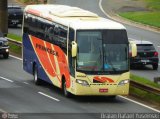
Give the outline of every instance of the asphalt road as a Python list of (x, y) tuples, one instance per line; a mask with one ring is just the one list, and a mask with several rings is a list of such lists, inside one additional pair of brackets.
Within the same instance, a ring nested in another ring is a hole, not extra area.
[[(119, 96), (115, 99), (113, 100), (109, 99), (106, 97), (76, 97), (69, 99), (63, 96), (62, 91), (53, 86), (50, 85), (45, 83), (41, 86), (37, 86), (34, 84), (33, 77), (22, 70), (22, 62), (21, 60), (10, 57), (6, 60), (1, 57), (0, 58), (0, 112), (6, 112), (18, 114), (18, 116), (32, 119), (33, 117), (39, 119), (40, 117), (43, 118), (50, 118), (57, 117), (62, 118), (66, 117), (71, 119), (71, 117), (75, 118), (76, 119), (82, 118), (91, 119), (96, 119), (101, 118), (101, 114), (104, 113), (155, 113), (158, 111), (152, 110), (150, 109), (128, 100), (124, 98)], [(1, 119), (1, 114), (0, 117)]]

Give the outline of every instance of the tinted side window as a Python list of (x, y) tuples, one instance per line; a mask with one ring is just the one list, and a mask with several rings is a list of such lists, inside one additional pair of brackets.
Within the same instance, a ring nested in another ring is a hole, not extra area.
[(23, 27), (24, 33), (27, 33), (44, 40), (48, 42), (52, 43), (58, 46), (66, 53), (67, 51), (67, 34), (68, 28), (62, 25), (55, 23), (52, 22), (43, 18), (38, 17), (30, 14), (25, 13), (24, 22), (24, 29)]

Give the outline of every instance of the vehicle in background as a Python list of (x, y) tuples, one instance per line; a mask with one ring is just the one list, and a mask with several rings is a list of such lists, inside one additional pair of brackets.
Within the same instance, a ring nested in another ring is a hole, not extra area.
[(4, 36), (2, 32), (0, 30), (0, 55), (4, 55), (3, 56), (6, 60), (9, 56), (9, 48), (8, 41)]
[(21, 7), (17, 6), (8, 6), (8, 26), (12, 26), (17, 27), (19, 24), (22, 25), (23, 13), (23, 11)]
[(155, 48), (153, 44), (154, 43), (152, 43), (148, 41), (142, 41), (141, 41), (136, 40), (131, 42), (134, 42), (137, 46), (137, 56), (135, 57), (131, 57), (130, 59), (130, 63), (131, 67), (139, 66), (152, 65), (153, 69), (156, 70), (158, 69), (158, 61), (159, 63), (158, 53)]

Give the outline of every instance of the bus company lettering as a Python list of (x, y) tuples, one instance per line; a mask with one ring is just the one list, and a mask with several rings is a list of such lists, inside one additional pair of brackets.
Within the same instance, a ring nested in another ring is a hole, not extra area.
[(38, 48), (53, 55), (58, 56), (58, 52), (55, 51), (51, 49), (36, 43), (36, 48)]

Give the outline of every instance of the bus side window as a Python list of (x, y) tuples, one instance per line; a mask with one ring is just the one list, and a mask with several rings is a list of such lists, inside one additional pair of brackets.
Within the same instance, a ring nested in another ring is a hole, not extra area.
[(48, 39), (48, 27), (46, 26), (44, 30), (44, 39)]
[(37, 21), (36, 24), (37, 24), (36, 27), (36, 37), (40, 38), (41, 40), (43, 37), (43, 32), (41, 32), (41, 27), (40, 29), (41, 24), (41, 20), (39, 19), (35, 20)]
[(54, 29), (51, 25), (48, 29), (48, 40), (49, 42), (53, 42), (54, 30)]
[(67, 47), (67, 30), (66, 30), (62, 28), (60, 28), (59, 33), (60, 44), (62, 49), (66, 52), (67, 50), (66, 51)]

